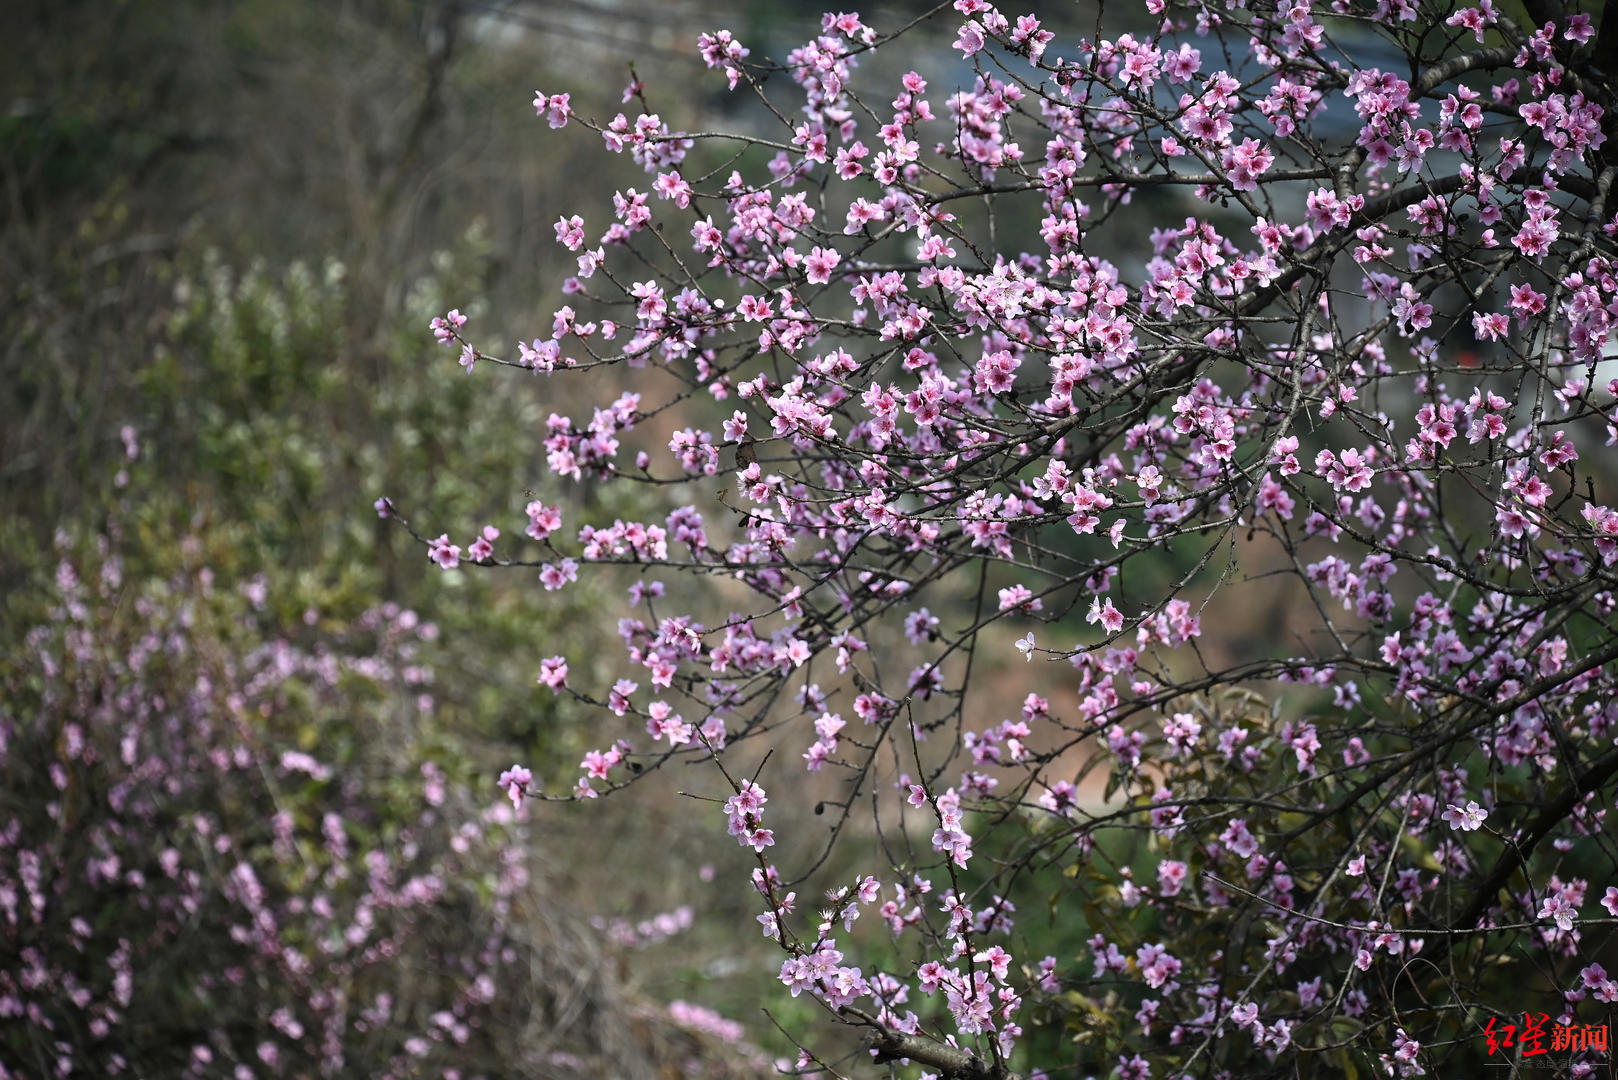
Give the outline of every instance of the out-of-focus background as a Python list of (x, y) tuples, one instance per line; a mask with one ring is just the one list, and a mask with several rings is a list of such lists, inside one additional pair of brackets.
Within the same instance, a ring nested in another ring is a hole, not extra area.
[[(429, 318), (459, 306), (490, 346), (545, 332), (573, 257), (555, 244), (552, 223), (565, 212), (606, 217), (613, 188), (646, 181), (580, 126), (552, 133), (529, 106), (535, 89), (571, 93), (576, 113), (609, 120), (633, 78), (674, 127), (763, 123), (696, 55), (697, 34), (727, 26), (759, 56), (780, 56), (818, 31), (819, 7), (794, 3), (441, 0), (20, 0), (0, 7), (0, 367), (0, 1011), (0, 1075), (753, 1075), (794, 1047), (759, 1011), (796, 1030), (815, 1018), (809, 1000), (787, 997), (758, 953), (743, 852), (718, 844), (721, 817), (706, 803), (678, 815), (680, 776), (651, 777), (652, 797), (545, 809), (541, 828), (512, 819), (491, 779), (515, 759), (566, 785), (582, 752), (600, 743), (594, 719), (534, 683), (540, 657), (620, 648), (590, 586), (547, 594), (529, 573), (440, 572), (371, 506), (385, 493), (425, 531), (466, 542), (484, 522), (516, 535), (529, 499), (563, 503), (574, 524), (641, 512), (548, 477), (541, 445), (546, 416), (576, 404), (571, 382), (462, 370), (426, 330)], [(914, 50), (949, 57), (942, 23), (875, 61), (903, 72)], [(868, 24), (891, 30), (927, 9), (902, 3), (862, 12)]]

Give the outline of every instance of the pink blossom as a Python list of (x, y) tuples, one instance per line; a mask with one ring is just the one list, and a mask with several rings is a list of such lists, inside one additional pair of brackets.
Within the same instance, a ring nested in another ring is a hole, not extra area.
[(1471, 801), (1464, 808), (1450, 803), (1441, 818), (1453, 829), (1464, 831), (1474, 831), (1481, 828), (1489, 812), (1481, 808), (1477, 802)]
[(1123, 629), (1124, 618), (1121, 612), (1116, 609), (1110, 597), (1104, 599), (1098, 598), (1092, 601), (1091, 608), (1085, 620), (1092, 623), (1099, 622), (1107, 633), (1118, 633)]
[(1031, 661), (1033, 652), (1036, 647), (1033, 631), (1029, 631), (1024, 638), (1015, 642), (1016, 647), (1024, 656), (1026, 661)]
[(466, 323), (467, 319), (459, 310), (450, 310), (445, 316), (432, 319), (430, 323), (430, 327), (438, 341), (442, 344), (449, 345), (453, 344), (461, 327)]
[(584, 223), (582, 217), (575, 214), (570, 217), (559, 218), (554, 227), (557, 241), (570, 251), (578, 251), (584, 242)]
[(429, 543), (429, 557), (443, 569), (447, 570), (456, 568), (459, 564), (461, 549), (458, 545), (450, 544), (446, 533)]
[(502, 772), (497, 783), (505, 790), (515, 809), (520, 809), (524, 798), (528, 795), (532, 779), (532, 773), (526, 768), (519, 765), (515, 765)]
[(570, 94), (566, 93), (547, 96), (542, 92), (535, 92), (534, 106), (537, 115), (547, 117), (551, 129), (559, 129), (565, 126), (572, 113), (570, 105)]
[(544, 540), (561, 525), (561, 515), (558, 507), (549, 507), (537, 500), (526, 504), (525, 513), (530, 521), (525, 534), (536, 540)]
[(564, 558), (558, 561), (546, 563), (540, 573), (539, 577), (546, 591), (553, 591), (561, 589), (567, 584), (577, 580), (579, 567), (578, 561), (571, 558)]
[(959, 29), (958, 35), (953, 47), (961, 51), (964, 58), (969, 58), (973, 56), (984, 48), (986, 41), (983, 26), (975, 20), (968, 19)]
[(538, 678), (539, 683), (557, 691), (565, 684), (568, 673), (568, 666), (564, 657), (556, 656), (542, 660), (540, 674)]
[(812, 284), (824, 284), (829, 283), (831, 275), (841, 260), (841, 256), (836, 250), (817, 246), (812, 249), (804, 262), (807, 280)]
[(1227, 829), (1220, 836), (1220, 840), (1237, 856), (1244, 859), (1252, 857), (1258, 850), (1257, 840), (1250, 833), (1245, 819), (1230, 819)]
[(1571, 931), (1577, 918), (1577, 909), (1561, 896), (1546, 896), (1537, 914), (1537, 918), (1553, 920), (1558, 928), (1564, 932)]

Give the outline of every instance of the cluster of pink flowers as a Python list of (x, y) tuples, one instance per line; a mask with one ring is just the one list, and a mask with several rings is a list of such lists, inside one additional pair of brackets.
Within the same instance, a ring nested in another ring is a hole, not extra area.
[[(1029, 995), (1064, 1013), (1053, 987), (1087, 977), (1056, 962), (1028, 976), (984, 938), (1010, 925), (1011, 899), (974, 910), (960, 876), (969, 868), (996, 888), (1038, 878), (1088, 919), (1095, 976), (1127, 984), (1139, 1011), (1106, 1067), (1143, 1077), (1160, 1062), (1194, 1075), (1231, 1025), (1245, 1033), (1240, 1060), (1292, 1067), (1335, 1036), (1323, 1004), (1385, 1035), (1384, 1071), (1417, 1076), (1462, 1041), (1377, 972), (1378, 956), (1453, 961), (1518, 942), (1556, 972), (1560, 1008), (1611, 982), (1577, 957), (1586, 879), (1559, 880), (1554, 857), (1598, 846), (1600, 749), (1618, 729), (1612, 626), (1618, 519), (1594, 444), (1618, 440), (1618, 384), (1594, 377), (1618, 328), (1618, 217), (1596, 172), (1611, 98), (1579, 49), (1595, 30), (1573, 15), (1524, 29), (1488, 4), (1446, 14), (1455, 36), (1385, 68), (1358, 65), (1366, 40), (1327, 45), (1328, 20), (1360, 10), (1340, 3), (1144, 4), (1151, 30), (1069, 37), (982, 0), (957, 0), (950, 18), (954, 54), (977, 69), (942, 97), (914, 70), (876, 98), (856, 93), (858, 64), (882, 39), (856, 15), (834, 14), (781, 65), (797, 90), (781, 140), (735, 135), (762, 163), (700, 175), (686, 161), (698, 139), (648, 110), (598, 125), (574, 115), (565, 94), (535, 98), (550, 125), (585, 124), (650, 178), (614, 191), (609, 223), (564, 214), (554, 232), (578, 263), (546, 339), (519, 347), (520, 367), (658, 367), (682, 388), (643, 412), (638, 395), (546, 422), (546, 462), (556, 482), (642, 483), (679, 492), (666, 519), (583, 525), (567, 538), (555, 507), (527, 507), (547, 589), (614, 562), (698, 577), (688, 610), (665, 611), (661, 582), (638, 586), (620, 629), (626, 666), (597, 688), (569, 683), (565, 656), (545, 661), (541, 682), (646, 730), (584, 760), (575, 794), (623, 785), (620, 764), (735, 755), (794, 724), (793, 766), (857, 778), (844, 809), (874, 800), (876, 827), (906, 862), (881, 921), (916, 961), (902, 974), (848, 964), (859, 903), (840, 895), (814, 934), (793, 934), (754, 780), (724, 802), (731, 835), (758, 856), (765, 934), (788, 952), (780, 980), (897, 1037), (925, 1030), (907, 995), (943, 991), (944, 1031), (1003, 1076)], [(735, 88), (763, 88), (748, 49), (724, 31), (701, 37), (700, 56)], [(1361, 27), (1403, 51), (1428, 13), (1412, 0), (1385, 0)], [(971, 672), (1036, 652), (1064, 664), (1015, 665), (1031, 692), (1005, 706)], [(996, 250), (998, 200), (1025, 200), (1030, 251)], [(1117, 228), (1164, 187), (1184, 197), (1173, 221)], [(1117, 815), (1091, 815), (1085, 777), (1102, 775)], [(1143, 848), (1133, 862), (1096, 842), (1114, 824)], [(1566, 811), (1554, 821), (1522, 816), (1554, 786)], [(452, 315), (433, 331), (478, 360)], [(638, 421), (698, 400), (651, 437)], [(460, 560), (446, 534), (428, 546), (440, 566)], [(1511, 47), (1470, 48), (1493, 32)]]
[[(530, 955), (508, 913), (528, 881), (522, 848), (511, 842), (512, 814), (453, 782), (415, 734), (432, 715), (436, 625), (391, 603), (360, 613), (337, 631), (276, 624), (265, 578), (231, 587), (206, 566), (164, 580), (127, 576), (113, 536), (76, 544), (64, 533), (50, 606), (26, 622), (27, 677), (0, 669), (8, 709), (0, 719), (0, 785), (8, 794), (8, 818), (0, 827), (0, 955), (0, 1076), (159, 1075), (196, 1078), (284, 1073), (394, 1075), (455, 1069), (494, 1018), (499, 989)], [(454, 976), (413, 984), (409, 1009), (393, 995), (427, 966)], [(399, 792), (416, 791), (416, 812), (399, 815)], [(381, 842), (383, 822), (397, 825), (396, 842)]]
[(515, 809), (520, 809), (529, 792), (533, 779), (531, 771), (525, 767), (516, 764), (502, 772), (497, 783), (506, 793)]
[(433, 318), (430, 323), (430, 328), (436, 338), (441, 344), (452, 345), (458, 340), (461, 329), (467, 321), (467, 317), (458, 310), (451, 309), (445, 316)]
[(690, 905), (682, 905), (674, 909), (637, 921), (621, 918), (608, 919), (598, 916), (592, 918), (592, 924), (604, 932), (608, 940), (619, 946), (639, 949), (660, 943), (689, 929), (694, 925), (695, 915)]
[(751, 781), (743, 781), (739, 785), (736, 794), (726, 800), (723, 809), (728, 818), (728, 831), (744, 847), (750, 847), (756, 852), (761, 852), (775, 843), (773, 831), (762, 827), (761, 823), (763, 807), (768, 800), (763, 789)]

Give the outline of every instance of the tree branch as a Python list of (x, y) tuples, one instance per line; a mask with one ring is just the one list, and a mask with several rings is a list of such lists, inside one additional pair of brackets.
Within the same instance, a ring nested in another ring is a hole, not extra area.
[(941, 1080), (1021, 1080), (1020, 1075), (995, 1066), (974, 1053), (922, 1035), (905, 1034), (888, 1029), (867, 1013), (854, 1007), (844, 1007), (840, 1012), (867, 1027), (866, 1042), (868, 1047), (876, 1051), (874, 1061), (878, 1063), (907, 1059), (940, 1072)]
[[(1472, 929), (1495, 899), (1497, 893), (1556, 825), (1568, 817), (1583, 798), (1602, 787), (1618, 775), (1618, 750), (1614, 750), (1593, 764), (1582, 775), (1575, 773), (1574, 780), (1555, 801), (1545, 806), (1529, 826), (1523, 840), (1508, 845), (1497, 860), (1494, 866), (1476, 888), (1472, 902), (1450, 925), (1450, 929)], [(1441, 951), (1447, 951), (1447, 939), (1440, 946)]]

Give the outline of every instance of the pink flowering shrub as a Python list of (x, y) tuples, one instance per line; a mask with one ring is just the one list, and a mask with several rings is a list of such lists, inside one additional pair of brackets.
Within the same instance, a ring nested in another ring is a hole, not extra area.
[(470, 1077), (504, 1059), (512, 965), (525, 964), (528, 949), (510, 921), (529, 875), (508, 808), (470, 802), (464, 782), (448, 773), (430, 738), (434, 625), (391, 605), (366, 612), (338, 633), (304, 626), (278, 629), (266, 611), (262, 579), (227, 586), (205, 569), (156, 580), (126, 580), (117, 550), (70, 546), (64, 537), (52, 595), (21, 629), (25, 655), (9, 655), (4, 663), (0, 750), (7, 823), (0, 831), (0, 941), (11, 961), (0, 967), (0, 1055), (14, 1075), (419, 1075), (457, 1067)]
[[(598, 123), (549, 91), (534, 97), (546, 138), (598, 138), (646, 174), (615, 193), (610, 220), (562, 210), (556, 237), (578, 259), (550, 328), (512, 352), (451, 312), (430, 327), (453, 355), (598, 388), (590, 415), (551, 414), (542, 435), (556, 490), (648, 487), (669, 510), (608, 526), (529, 507), (531, 545), (484, 563), (526, 567), (550, 591), (594, 575), (639, 574), (618, 619), (624, 652), (607, 671), (556, 641), (539, 679), (601, 715), (600, 743), (561, 789), (591, 800), (670, 762), (710, 763), (681, 777), (747, 855), (759, 919), (788, 994), (817, 1001), (826, 1028), (795, 1031), (804, 1069), (851, 1075), (831, 1026), (862, 1037), (877, 1062), (908, 1059), (916, 1076), (1462, 1075), (1486, 1057), (1485, 1024), (1527, 1012), (1564, 1025), (1599, 1022), (1618, 1000), (1609, 941), (1618, 868), (1606, 820), (1618, 779), (1617, 381), (1606, 358), (1618, 311), (1618, 219), (1607, 147), (1613, 101), (1589, 19), (1545, 2), (1524, 27), (1490, 4), (1145, 2), (1130, 25), (1063, 33), (982, 0), (955, 0), (942, 49), (912, 26), (898, 39), (846, 12), (778, 61), (719, 30), (698, 45), (734, 92), (767, 99), (766, 133), (687, 134), (653, 111), (655, 86), (631, 93), (642, 113)], [(815, 880), (827, 850), (857, 834), (880, 841), (881, 856), (851, 880)], [(860, 66), (898, 54), (914, 71), (864, 80)], [(1587, 1076), (1600, 1056), (1563, 1053), (1560, 1067)]]
[[(617, 977), (608, 933), (593, 929), (550, 875), (530, 869), (545, 854), (520, 810), (490, 798), (483, 767), (569, 744), (567, 703), (504, 654), (569, 619), (569, 603), (543, 602), (489, 579), (428, 578), (391, 593), (431, 602), (433, 620), (379, 596), (396, 548), (416, 554), (383, 520), (358, 530), (347, 508), (387, 470), (433, 461), (439, 468), (398, 491), (475, 511), (483, 496), (459, 475), (523, 477), (523, 412), (482, 409), (458, 369), (405, 380), (390, 368), (420, 367), (415, 349), (383, 349), (365, 372), (340, 362), (349, 302), (340, 266), (237, 273), (208, 258), (196, 276), (179, 276), (154, 352), (170, 361), (137, 373), (138, 393), (109, 395), (131, 423), (104, 430), (111, 484), (81, 482), (88, 529), (61, 522), (55, 544), (32, 545), (18, 528), (0, 538), (6, 586), (0, 595), (0, 730), (0, 1077), (131, 1076), (597, 1077), (752, 1076), (766, 1070), (700, 1012), (674, 1013)], [(470, 531), (463, 563), (505, 551), (511, 539), (492, 526)], [(458, 432), (414, 451), (415, 424)], [(376, 455), (366, 433), (379, 429), (403, 443)], [(476, 686), (443, 676), (477, 670)], [(36, 511), (45, 497), (18, 491)], [(535, 533), (554, 524), (536, 510)]]
[[(160, 578), (127, 577), (117, 543), (77, 544), (62, 536), (53, 584), (8, 613), (18, 644), (0, 663), (0, 1005), (0, 1077), (135, 1076), (215, 1077), (332, 1076), (469, 1078), (524, 1074), (570, 1077), (757, 1076), (769, 1065), (708, 1009), (662, 1009), (628, 991), (607, 971), (602, 939), (530, 868), (534, 850), (521, 814), (488, 799), (464, 749), (440, 732), (433, 699), (443, 647), (436, 627), (410, 610), (383, 604), (334, 629), (328, 619), (277, 625), (262, 577), (228, 585), (203, 568)], [(639, 935), (649, 942), (690, 925), (689, 909), (651, 920)]]

